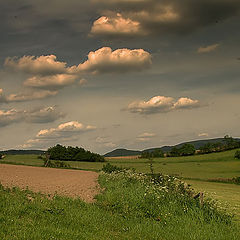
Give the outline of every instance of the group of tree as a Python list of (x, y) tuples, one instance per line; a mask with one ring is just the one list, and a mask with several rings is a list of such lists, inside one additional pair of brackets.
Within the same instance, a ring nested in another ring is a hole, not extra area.
[(68, 147), (63, 146), (59, 144), (55, 145), (57, 146), (52, 147), (47, 150), (47, 154), (50, 160), (55, 160), (74, 161), (79, 161), (98, 162), (105, 162), (104, 157), (98, 154), (87, 151), (83, 148), (75, 147), (68, 146)]
[(164, 152), (160, 149), (156, 149), (153, 151), (146, 151), (142, 152), (140, 159), (141, 158), (159, 158), (164, 157)]
[(171, 157), (186, 156), (190, 156), (195, 154), (196, 150), (194, 146), (195, 145), (189, 144), (185, 143), (187, 144), (185, 144), (178, 148), (177, 147), (173, 147), (169, 153), (167, 153), (167, 156)]
[[(164, 153), (161, 149), (157, 149), (153, 151), (146, 151), (142, 152), (141, 157), (142, 158), (151, 158), (170, 157), (189, 156), (197, 154), (204, 154), (216, 152), (220, 152), (235, 149), (240, 148), (240, 143), (239, 139), (235, 139), (228, 135), (226, 135), (223, 139), (222, 141), (214, 142), (209, 142), (197, 149), (195, 147), (193, 144), (187, 144), (189, 143), (184, 144), (180, 147), (172, 147), (170, 151), (164, 154)], [(240, 151), (239, 153), (239, 160), (240, 158)], [(238, 158), (238, 156), (235, 157)]]
[(240, 141), (235, 139), (230, 136), (226, 135), (223, 140), (222, 142), (208, 143), (207, 143), (203, 146), (199, 148), (199, 154), (206, 154), (214, 152), (220, 152), (228, 150), (237, 149), (235, 148), (240, 148)]
[(194, 155), (196, 150), (194, 146), (195, 145), (189, 144), (185, 144), (180, 147), (181, 148), (173, 147), (171, 150), (171, 151), (165, 154), (164, 153), (161, 149), (156, 149), (153, 151), (145, 151), (141, 154), (141, 158), (153, 158), (170, 157), (187, 156), (189, 156)]

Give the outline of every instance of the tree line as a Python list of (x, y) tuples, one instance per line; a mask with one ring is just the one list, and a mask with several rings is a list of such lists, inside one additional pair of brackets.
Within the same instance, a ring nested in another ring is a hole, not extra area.
[(217, 142), (213, 143), (209, 142), (205, 144), (198, 149), (196, 149), (194, 145), (186, 143), (180, 147), (172, 147), (170, 151), (166, 153), (164, 153), (161, 149), (157, 149), (153, 151), (146, 151), (141, 154), (141, 158), (149, 158), (170, 157), (189, 156), (197, 154), (206, 154), (215, 152), (219, 152), (240, 148), (240, 141), (235, 139), (230, 136), (226, 135), (222, 141)]
[(74, 147), (70, 146), (66, 147), (59, 144), (55, 145), (57, 146), (51, 147), (47, 150), (47, 156), (48, 156), (50, 160), (55, 160), (74, 161), (79, 161), (98, 162), (105, 162), (104, 157), (96, 153), (93, 153), (84, 149), (85, 148)]

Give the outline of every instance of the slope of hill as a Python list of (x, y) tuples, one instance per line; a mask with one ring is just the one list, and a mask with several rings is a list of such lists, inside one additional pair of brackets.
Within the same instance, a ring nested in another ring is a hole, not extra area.
[[(172, 147), (175, 147), (179, 148), (183, 146), (185, 144), (190, 144), (194, 145), (195, 148), (198, 149), (208, 143), (214, 143), (219, 142), (224, 143), (224, 138), (216, 138), (214, 139), (197, 140), (191, 141), (186, 142), (171, 146), (165, 146), (157, 148), (152, 148), (144, 150), (142, 151), (145, 152), (149, 151), (149, 152), (153, 151), (157, 149), (161, 149), (163, 152), (167, 152), (171, 150)], [(240, 139), (236, 138), (233, 139), (240, 141)]]
[(124, 149), (116, 149), (104, 155), (104, 157), (113, 157), (126, 156), (130, 156), (141, 155), (141, 151), (130, 150)]
[[(198, 149), (208, 143), (222, 142), (222, 143), (224, 142), (224, 138), (217, 138), (213, 139), (197, 140), (185, 142), (176, 145), (170, 146), (155, 147), (155, 148), (146, 149), (142, 151), (131, 150), (123, 149), (117, 149), (110, 152), (104, 155), (104, 157), (113, 157), (126, 156), (130, 156), (139, 155), (143, 152), (151, 152), (157, 149), (161, 149), (164, 152), (168, 152), (174, 147), (180, 148), (183, 145), (187, 143), (187, 144), (191, 144), (194, 145), (195, 148)], [(233, 138), (236, 140), (240, 141), (240, 139), (238, 138)]]

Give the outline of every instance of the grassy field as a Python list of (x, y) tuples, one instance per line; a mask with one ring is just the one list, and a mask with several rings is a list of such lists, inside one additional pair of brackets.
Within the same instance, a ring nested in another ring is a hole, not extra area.
[(52, 239), (63, 240), (95, 239), (102, 240), (114, 239), (165, 240), (236, 240), (240, 239), (240, 226), (233, 222), (229, 216), (214, 207), (210, 202), (206, 202), (202, 205), (196, 200), (189, 196), (188, 192), (181, 187), (181, 183), (168, 177), (163, 179), (157, 184), (148, 177), (134, 173), (128, 172), (129, 173), (107, 174), (100, 175), (99, 182), (104, 192), (97, 197), (97, 201), (92, 204), (88, 204), (81, 201), (57, 196), (50, 200), (45, 196), (27, 191), (21, 191), (18, 189), (5, 189), (0, 184), (0, 240), (48, 240)]
[[(229, 204), (228, 210), (235, 213), (240, 220), (240, 185), (226, 184), (222, 183), (210, 182), (208, 180), (220, 178), (231, 178), (240, 176), (240, 161), (233, 158), (236, 150), (230, 151), (186, 157), (167, 158), (153, 159), (153, 168), (155, 173), (161, 173), (178, 176), (184, 179), (194, 188), (199, 191), (205, 191), (207, 195), (210, 195), (219, 200), (224, 205)], [(118, 166), (135, 168), (137, 172), (150, 173), (149, 160), (147, 159), (136, 159), (123, 157), (125, 158), (107, 158), (107, 162)], [(11, 155), (0, 161), (3, 162), (13, 164), (20, 164), (36, 166), (42, 166), (44, 162), (35, 155), (16, 156)], [(67, 162), (72, 168), (76, 168), (84, 170), (100, 171), (105, 163), (74, 162)]]

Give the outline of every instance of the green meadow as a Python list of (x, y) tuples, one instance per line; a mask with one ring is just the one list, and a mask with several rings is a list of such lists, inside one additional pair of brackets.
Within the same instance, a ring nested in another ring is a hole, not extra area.
[[(197, 191), (205, 192), (205, 196), (210, 196), (219, 201), (219, 204), (225, 207), (230, 212), (236, 215), (236, 219), (240, 220), (240, 185), (237, 185), (228, 183), (212, 182), (218, 179), (229, 179), (240, 176), (240, 161), (234, 158), (235, 150), (230, 151), (185, 157), (162, 158), (154, 159), (152, 161), (153, 169), (154, 173), (161, 173), (176, 176), (182, 179), (191, 185)], [(108, 158), (105, 161), (117, 166), (127, 168), (134, 168), (137, 172), (150, 173), (150, 162), (148, 159)], [(44, 162), (35, 155), (10, 155), (0, 161), (3, 163), (28, 165), (35, 166), (42, 166)], [(75, 162), (66, 162), (73, 168), (84, 170), (100, 171), (105, 163)]]

